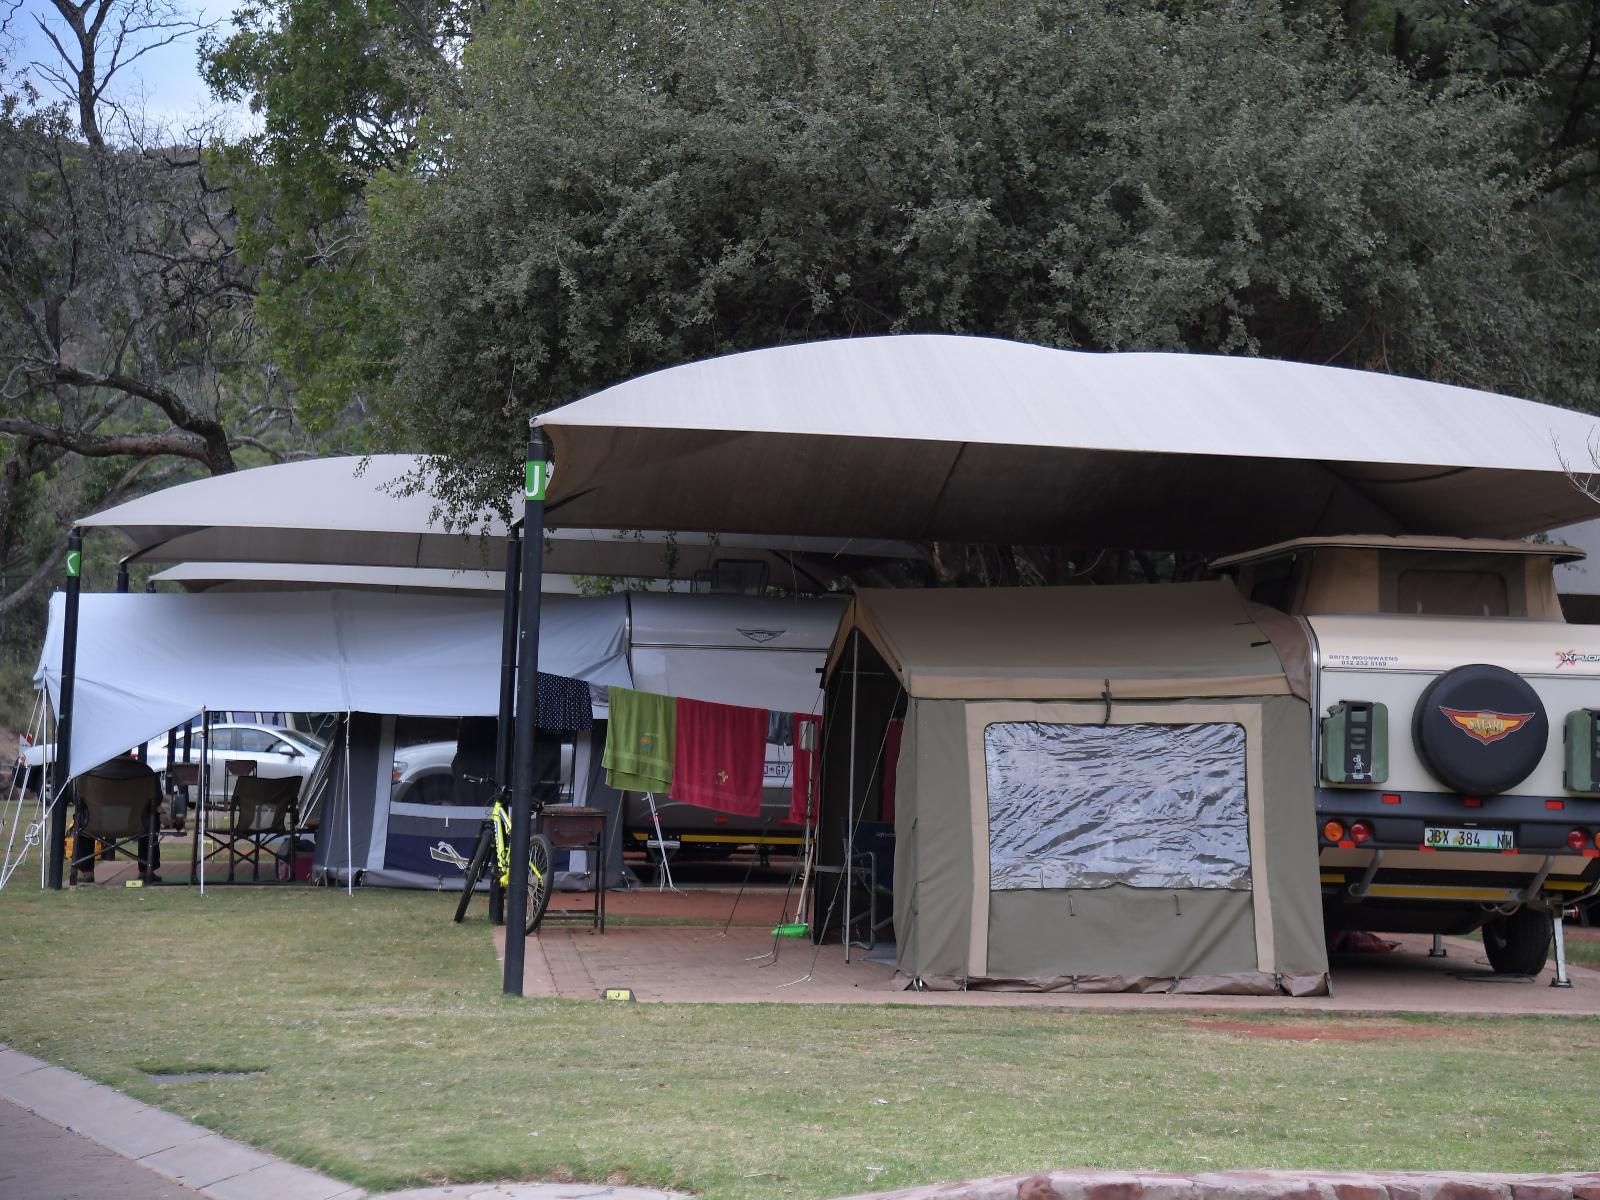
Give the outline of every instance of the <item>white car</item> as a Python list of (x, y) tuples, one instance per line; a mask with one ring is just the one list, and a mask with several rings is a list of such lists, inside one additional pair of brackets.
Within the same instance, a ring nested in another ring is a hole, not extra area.
[[(304, 781), (311, 776), (325, 747), (323, 742), (312, 734), (266, 725), (227, 723), (212, 725), (210, 735), (210, 787), (213, 798), (219, 799), (229, 791), (227, 763), (248, 760), (256, 762), (255, 775), (264, 778), (300, 777)], [(168, 735), (163, 735), (148, 744), (147, 761), (157, 772), (165, 772), (169, 764)], [(197, 728), (190, 733), (190, 761), (197, 763), (201, 760), (201, 731)], [(171, 751), (170, 762), (183, 762), (181, 731)]]

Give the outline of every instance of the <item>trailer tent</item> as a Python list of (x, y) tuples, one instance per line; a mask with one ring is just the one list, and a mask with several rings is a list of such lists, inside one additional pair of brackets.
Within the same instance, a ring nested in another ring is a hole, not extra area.
[[(824, 748), (824, 809), (838, 810), (821, 843), (855, 850), (861, 828), (893, 813), (893, 915), (899, 972), (913, 987), (1322, 994), (1328, 983), (1314, 842), (1310, 713), (1273, 649), (1269, 614), (1254, 614), (1226, 582), (1155, 586), (859, 592), (842, 620), (827, 662), (827, 710), (835, 718)], [(887, 765), (888, 721), (905, 721), (897, 761)], [(883, 785), (892, 764), (892, 795)]]

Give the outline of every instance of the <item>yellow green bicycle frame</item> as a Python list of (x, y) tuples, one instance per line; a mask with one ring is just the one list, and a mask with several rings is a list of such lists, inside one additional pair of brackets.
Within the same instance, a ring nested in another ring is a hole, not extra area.
[[(510, 888), (510, 838), (512, 821), (510, 812), (500, 800), (496, 799), (490, 812), (494, 838), (498, 882), (502, 888)], [(532, 884), (543, 884), (544, 876), (530, 856), (529, 864), (530, 880)]]

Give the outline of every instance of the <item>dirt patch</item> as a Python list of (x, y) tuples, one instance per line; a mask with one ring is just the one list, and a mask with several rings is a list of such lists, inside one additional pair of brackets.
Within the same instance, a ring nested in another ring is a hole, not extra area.
[(1356, 1042), (1398, 1039), (1421, 1039), (1457, 1036), (1456, 1032), (1448, 1029), (1424, 1026), (1354, 1022), (1274, 1023), (1218, 1019), (1190, 1020), (1191, 1027), (1210, 1031), (1271, 1040), (1345, 1042)]

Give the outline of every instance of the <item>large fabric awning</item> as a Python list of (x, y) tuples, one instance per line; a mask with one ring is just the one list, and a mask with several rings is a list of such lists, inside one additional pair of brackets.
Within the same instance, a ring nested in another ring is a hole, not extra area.
[[(405, 493), (404, 482), (422, 467), (421, 455), (391, 454), (292, 461), (179, 484), (78, 520), (80, 527), (115, 529), (129, 542), (131, 560), (149, 563), (238, 563), (229, 580), (237, 591), (254, 581), (267, 589), (294, 574), (264, 571), (263, 564), (300, 566), (305, 583), (341, 583), (309, 568), (321, 565), (419, 570), (417, 576), (351, 584), (410, 590), (456, 590), (489, 572), (498, 577), (504, 566), (506, 527), (497, 515), (487, 515), (467, 530), (451, 530), (437, 513), (438, 499), (428, 492)], [(759, 536), (718, 536), (718, 524), (676, 533), (641, 527), (649, 522), (631, 522), (625, 529), (549, 528), (544, 532), (544, 574), (689, 579), (721, 560), (749, 560), (765, 565), (771, 581), (796, 590), (825, 590), (834, 579), (868, 564), (917, 556), (916, 548), (879, 539), (804, 538), (779, 530)], [(200, 582), (192, 567), (186, 577)]]
[(549, 523), (601, 528), (638, 526), (934, 540), (1227, 551), (1308, 534), (1403, 533), (1519, 537), (1581, 518), (1593, 510), (1562, 470), (1561, 456), (1585, 470), (1600, 423), (1584, 414), (1473, 390), (1394, 376), (1271, 360), (1178, 354), (1073, 352), (977, 337), (902, 335), (785, 346), (675, 367), (620, 384), (540, 417), (555, 447), (556, 466), (546, 505)]
[[(233, 594), (84, 594), (81, 599), (71, 763), (79, 773), (206, 710), (357, 711), (420, 716), (494, 715), (498, 712), (503, 602), (497, 597), (394, 595), (369, 592), (321, 591), (309, 593)], [(602, 684), (629, 685), (626, 596), (543, 598), (538, 667), (544, 672)], [(50, 622), (35, 679), (59, 712), (65, 596), (58, 593), (51, 599)]]

